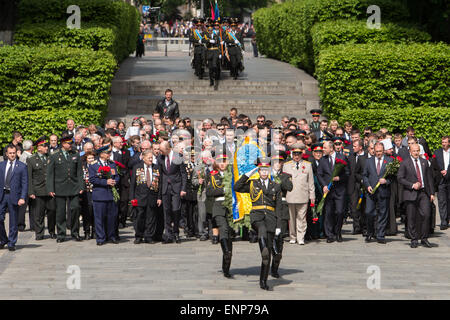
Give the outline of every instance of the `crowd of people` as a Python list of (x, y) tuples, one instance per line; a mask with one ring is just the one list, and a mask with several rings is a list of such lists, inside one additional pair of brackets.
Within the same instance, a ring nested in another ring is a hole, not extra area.
[[(272, 276), (277, 277), (284, 242), (302, 245), (322, 239), (329, 243), (343, 241), (342, 227), (347, 219), (352, 221), (352, 234), (361, 234), (366, 243), (375, 242), (386, 245), (386, 237), (398, 234), (398, 217), (405, 226), (405, 237), (411, 240), (411, 248), (434, 246), (427, 240), (435, 227), (436, 211), (440, 216), (440, 230), (448, 229), (450, 205), (450, 139), (448, 135), (442, 137), (442, 147), (432, 152), (424, 138), (417, 138), (411, 126), (404, 132), (389, 132), (385, 127), (375, 132), (369, 127), (355, 128), (350, 121), (340, 124), (334, 120), (320, 120), (322, 110), (311, 110), (313, 122), (284, 115), (278, 127), (277, 119), (268, 119), (262, 114), (254, 121), (234, 108), (217, 122), (210, 118), (195, 122), (188, 117), (181, 118), (172, 90), (168, 89), (149, 119), (136, 116), (128, 129), (123, 121), (110, 120), (102, 127), (91, 124), (77, 124), (70, 118), (65, 131), (31, 141), (17, 131), (13, 132), (12, 141), (4, 148), (0, 171), (0, 245), (14, 251), (19, 231), (25, 231), (25, 214), (29, 207), (30, 229), (35, 232), (36, 240), (44, 240), (46, 216), (48, 235), (59, 243), (66, 241), (66, 229), (76, 241), (96, 239), (97, 244), (120, 243), (120, 231), (131, 220), (135, 231), (135, 243), (181, 243), (180, 228), (185, 236), (221, 245), (223, 253), (223, 273), (229, 278), (233, 241), (244, 240), (259, 244), (262, 258), (260, 285), (262, 289), (269, 289), (266, 282), (270, 267)], [(250, 223), (246, 224), (241, 212), (236, 214), (231, 203), (232, 194), (248, 195), (249, 211)], [(9, 211), (9, 236), (4, 225), (6, 211)], [(255, 148), (256, 152), (240, 152), (245, 146)], [(433, 206), (437, 195), (438, 210)], [(79, 233), (82, 220), (83, 237)]]

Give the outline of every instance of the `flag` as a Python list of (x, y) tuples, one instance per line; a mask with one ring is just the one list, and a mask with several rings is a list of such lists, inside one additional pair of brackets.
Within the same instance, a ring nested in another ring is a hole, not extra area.
[(211, 2), (210, 1), (211, 15), (211, 19), (214, 20), (215, 20), (215, 16), (213, 7)]
[(215, 2), (215, 10), (214, 14), (215, 16), (215, 20), (218, 19), (216, 20), (220, 20), (220, 16), (219, 9), (218, 5), (217, 0)]

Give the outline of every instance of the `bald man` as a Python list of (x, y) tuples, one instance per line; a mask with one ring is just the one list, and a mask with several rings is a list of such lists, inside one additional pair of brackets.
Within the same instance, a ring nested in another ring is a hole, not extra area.
[(164, 214), (165, 228), (163, 238), (163, 243), (180, 243), (179, 232), (179, 224), (181, 209), (181, 198), (186, 195), (187, 175), (186, 168), (183, 159), (183, 155), (175, 152), (167, 141), (163, 141), (160, 145), (160, 154), (158, 157), (158, 162), (160, 165), (163, 208)]

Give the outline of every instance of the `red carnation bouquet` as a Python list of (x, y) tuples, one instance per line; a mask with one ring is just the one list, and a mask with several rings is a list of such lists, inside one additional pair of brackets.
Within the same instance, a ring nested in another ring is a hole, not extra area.
[[(329, 189), (330, 190), (333, 184), (333, 178), (339, 176), (340, 173), (342, 169), (346, 166), (347, 166), (347, 162), (341, 159), (337, 158), (336, 158), (332, 176), (328, 185), (328, 191)], [(316, 209), (316, 214), (317, 214), (321, 215), (322, 213), (326, 197), (329, 192), (329, 190), (328, 192), (324, 194), (321, 200)]]
[(132, 206), (135, 207), (139, 206), (138, 205), (138, 203), (137, 199), (134, 199), (130, 201)]
[[(391, 163), (387, 164), (385, 173), (384, 174), (382, 178), (384, 179), (388, 176), (390, 175), (392, 176), (396, 175), (400, 166), (400, 163), (404, 160), (399, 156), (395, 158), (391, 156), (391, 157), (393, 160)], [(376, 186), (373, 189), (371, 193), (372, 194), (374, 194), (379, 187), (380, 185), (379, 181)], [(386, 160), (383, 162), (386, 163)]]
[(121, 169), (125, 169), (126, 168), (125, 165), (118, 161), (114, 161), (115, 164), (117, 168), (117, 169), (119, 176), (121, 172)]
[[(101, 178), (108, 179), (112, 179), (111, 167), (107, 166), (100, 166), (98, 170), (99, 175), (100, 173)], [(119, 194), (116, 188), (115, 187), (111, 187), (112, 192), (113, 196), (114, 202), (118, 202), (120, 198)]]

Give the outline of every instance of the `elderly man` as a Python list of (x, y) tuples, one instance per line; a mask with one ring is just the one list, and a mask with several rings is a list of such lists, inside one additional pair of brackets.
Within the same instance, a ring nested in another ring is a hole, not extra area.
[(310, 162), (302, 159), (302, 155), (305, 150), (305, 145), (302, 143), (297, 143), (292, 146), (291, 152), (292, 156), (292, 160), (285, 163), (282, 171), (292, 176), (293, 189), (286, 194), (286, 200), (288, 204), (290, 217), (289, 221), (290, 243), (304, 245), (304, 241), (307, 225), (306, 216), (309, 202), (314, 203), (315, 201), (315, 192), (313, 170)]
[(59, 146), (58, 141), (58, 136), (55, 134), (51, 134), (49, 138), (49, 154), (53, 154), (57, 149), (58, 151)]
[(68, 119), (66, 123), (67, 129), (61, 133), (63, 134), (61, 135), (74, 135), (75, 133), (75, 123), (73, 119)]

